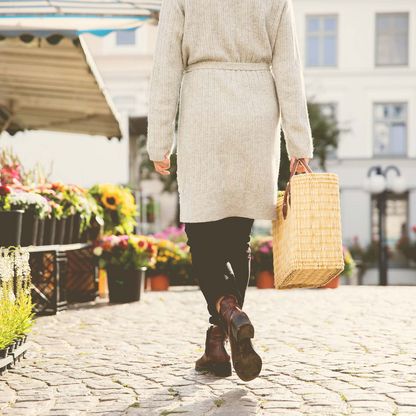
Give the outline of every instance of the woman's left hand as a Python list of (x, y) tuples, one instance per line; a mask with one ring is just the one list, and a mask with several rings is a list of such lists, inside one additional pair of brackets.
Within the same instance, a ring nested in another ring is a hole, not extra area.
[[(301, 160), (304, 164), (308, 166), (309, 164), (309, 158), (298, 158), (292, 157), (290, 161), (290, 170), (291, 172), (293, 168), (296, 161), (297, 159)], [(295, 173), (306, 173), (307, 171), (303, 164), (302, 163), (298, 163), (297, 169)]]

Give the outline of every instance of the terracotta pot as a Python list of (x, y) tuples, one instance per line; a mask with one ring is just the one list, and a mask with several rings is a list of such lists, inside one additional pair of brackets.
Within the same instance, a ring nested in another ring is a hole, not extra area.
[(321, 287), (323, 288), (335, 288), (339, 287), (340, 281), (340, 275), (336, 276), (330, 281), (325, 285)]
[(107, 278), (107, 274), (106, 269), (100, 268), (99, 267), (98, 276), (98, 288), (99, 298), (103, 298), (107, 297), (108, 293)]
[(262, 289), (274, 288), (274, 276), (273, 272), (267, 271), (262, 271), (257, 273), (256, 278), (256, 284), (257, 288)]
[(150, 280), (151, 284), (151, 290), (154, 291), (164, 291), (168, 290), (169, 286), (169, 278), (167, 275), (163, 274), (159, 274), (157, 275), (151, 276)]

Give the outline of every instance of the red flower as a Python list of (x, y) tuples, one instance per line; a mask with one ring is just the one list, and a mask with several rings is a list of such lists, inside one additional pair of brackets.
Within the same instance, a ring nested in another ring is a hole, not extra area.
[(124, 239), (123, 239), (119, 242), (119, 246), (125, 249), (128, 247), (128, 240)]
[(1, 185), (0, 188), (0, 196), (4, 196), (10, 193), (11, 191), (10, 187), (6, 185)]
[(145, 247), (146, 243), (144, 240), (139, 240), (138, 243), (137, 242), (139, 248), (141, 248)]

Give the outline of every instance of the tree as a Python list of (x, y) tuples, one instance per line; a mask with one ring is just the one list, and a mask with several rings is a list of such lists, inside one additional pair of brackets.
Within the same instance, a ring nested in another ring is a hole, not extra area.
[[(320, 168), (325, 171), (326, 167), (327, 156), (329, 151), (338, 147), (339, 135), (341, 131), (335, 118), (328, 116), (323, 113), (322, 108), (318, 103), (310, 103), (308, 105), (308, 110), (314, 144), (314, 158), (317, 158)], [(280, 168), (278, 184), (279, 189), (285, 189), (290, 174), (289, 169), (290, 165), (283, 133), (282, 134), (281, 149)]]

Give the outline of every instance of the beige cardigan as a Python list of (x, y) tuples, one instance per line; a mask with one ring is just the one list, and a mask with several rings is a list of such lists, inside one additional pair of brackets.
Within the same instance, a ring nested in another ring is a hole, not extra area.
[(163, 160), (165, 154), (171, 154), (175, 147), (175, 119), (179, 108), (178, 129), (176, 137), (177, 173), (181, 222), (213, 221), (229, 216), (240, 216), (258, 219), (274, 219), (277, 196), (277, 180), (280, 161), (280, 135), (282, 127), (285, 135), (289, 157), (313, 157), (313, 143), (306, 102), (304, 82), (293, 11), (292, 0), (162, 0), (149, 96), (147, 150), (151, 161)]

